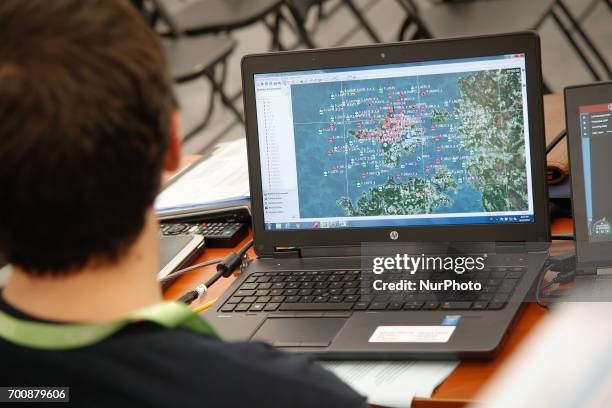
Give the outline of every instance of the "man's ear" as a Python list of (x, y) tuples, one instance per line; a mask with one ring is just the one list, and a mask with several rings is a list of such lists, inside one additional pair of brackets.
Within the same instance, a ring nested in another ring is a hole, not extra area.
[(170, 135), (166, 151), (164, 169), (169, 172), (174, 172), (179, 169), (181, 154), (181, 140), (180, 133), (181, 129), (180, 122), (180, 115), (178, 110), (176, 110), (171, 114)]

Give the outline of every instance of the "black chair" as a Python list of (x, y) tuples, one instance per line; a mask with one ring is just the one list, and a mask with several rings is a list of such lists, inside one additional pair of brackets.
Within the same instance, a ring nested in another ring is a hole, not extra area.
[[(382, 42), (373, 28), (365, 18), (359, 9), (355, 5), (353, 0), (341, 0), (333, 10), (328, 14), (332, 14), (339, 8), (345, 5), (358, 21), (363, 29), (366, 31), (372, 40), (377, 43)], [(319, 8), (318, 18), (321, 19), (326, 18), (330, 15), (325, 15), (322, 10), (322, 5), (326, 0), (285, 0), (287, 4), (294, 7), (294, 12), (297, 12), (302, 22), (305, 22), (309, 11), (315, 6)]]
[(209, 122), (214, 110), (214, 104), (215, 95), (219, 96), (223, 105), (231, 111), (239, 122), (244, 123), (243, 116), (236, 108), (231, 99), (224, 90), (227, 67), (227, 59), (236, 47), (236, 41), (226, 36), (218, 35), (209, 35), (197, 37), (187, 37), (182, 34), (163, 4), (158, 0), (144, 0), (136, 3), (151, 25), (155, 26), (161, 20), (168, 28), (168, 35), (161, 38), (170, 67), (170, 71), (173, 79), (177, 83), (183, 83), (201, 78), (207, 79), (211, 85), (211, 90), (207, 110), (202, 121), (182, 137), (185, 141), (205, 127)]
[(227, 66), (226, 60), (236, 46), (235, 40), (225, 37), (208, 36), (199, 38), (166, 38), (162, 40), (170, 66), (171, 75), (177, 83), (183, 83), (199, 78), (206, 78), (211, 85), (208, 108), (202, 121), (185, 135), (183, 139), (187, 139), (205, 127), (209, 122), (214, 110), (214, 101), (215, 95), (219, 96), (223, 105), (231, 111), (239, 122), (244, 123), (243, 117), (224, 90)]
[[(418, 9), (412, 0), (396, 0), (406, 10), (406, 17), (399, 31), (398, 40), (403, 41), (408, 30), (414, 28), (410, 39), (427, 38), (439, 38), (500, 33), (527, 30), (538, 30), (547, 18), (552, 18), (555, 23), (595, 79), (600, 81), (603, 77), (591, 63), (586, 53), (590, 52), (592, 56), (599, 64), (601, 70), (607, 78), (612, 78), (612, 72), (607, 62), (588, 35), (584, 31), (576, 19), (562, 0), (468, 0), (439, 3), (428, 9)], [(583, 49), (573, 36), (578, 36), (584, 44)], [(609, 4), (611, 0), (604, 0)]]
[[(316, 48), (304, 26), (304, 21), (293, 5), (282, 0), (201, 0), (192, 3), (172, 14), (177, 30), (189, 36), (194, 36), (211, 33), (228, 33), (234, 30), (262, 21), (270, 31), (273, 37), (272, 44), (279, 44), (279, 48), (284, 48), (280, 44), (279, 33), (280, 25), (283, 21), (296, 31), (302, 43), (309, 48)], [(274, 23), (267, 22), (268, 16), (273, 16)], [(286, 9), (289, 16), (282, 13)]]

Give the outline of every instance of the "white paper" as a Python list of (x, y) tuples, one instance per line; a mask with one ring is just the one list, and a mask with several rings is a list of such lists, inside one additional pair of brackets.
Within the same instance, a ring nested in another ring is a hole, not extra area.
[(369, 342), (374, 343), (444, 343), (448, 342), (456, 326), (379, 326), (370, 337)]
[(10, 277), (11, 271), (12, 270), (10, 265), (6, 265), (2, 267), (0, 265), (0, 288), (2, 288), (7, 282)]
[(558, 306), (538, 324), (529, 336), (511, 356), (475, 400), (483, 402), (478, 407), (506, 408), (519, 407), (555, 408), (560, 407), (599, 408), (612, 407), (612, 325), (609, 320), (612, 313), (612, 302), (608, 301), (602, 302), (584, 302), (572, 301)]
[(429, 398), (437, 386), (449, 376), (458, 365), (460, 361), (394, 361), (390, 362), (364, 361), (336, 361), (332, 362), (322, 362), (323, 366), (335, 374), (359, 393), (367, 397), (368, 403), (388, 407), (410, 407), (414, 397)]
[(171, 209), (189, 208), (208, 205), (212, 205), (235, 200), (247, 200), (250, 194), (249, 189), (246, 144), (244, 138), (234, 141), (220, 144), (216, 147), (211, 156), (179, 175), (179, 179), (161, 192), (156, 199), (155, 206), (157, 213), (162, 213)]

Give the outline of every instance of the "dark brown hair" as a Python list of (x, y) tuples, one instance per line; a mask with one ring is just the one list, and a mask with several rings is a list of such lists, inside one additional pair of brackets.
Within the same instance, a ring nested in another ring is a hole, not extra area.
[(151, 206), (157, 193), (169, 135), (171, 116), (175, 100), (164, 57), (158, 39), (129, 1), (111, 0), (1, 0), (0, 5), (0, 181), (0, 249), (8, 260), (32, 274), (57, 273), (75, 270), (94, 260), (113, 263), (130, 246), (143, 228), (146, 210)]

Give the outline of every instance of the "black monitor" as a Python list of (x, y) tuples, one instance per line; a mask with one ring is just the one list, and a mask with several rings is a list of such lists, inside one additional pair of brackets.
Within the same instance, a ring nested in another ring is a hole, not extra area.
[(578, 255), (581, 260), (599, 261), (612, 258), (612, 173), (612, 81), (566, 88), (565, 93), (566, 117), (571, 167), (573, 212)]
[(290, 245), (311, 246), (356, 246), (363, 242), (406, 241), (548, 241), (539, 39), (534, 32), (503, 35), (257, 55), (246, 56), (242, 63), (254, 230), (257, 253), (273, 252), (274, 248)]

